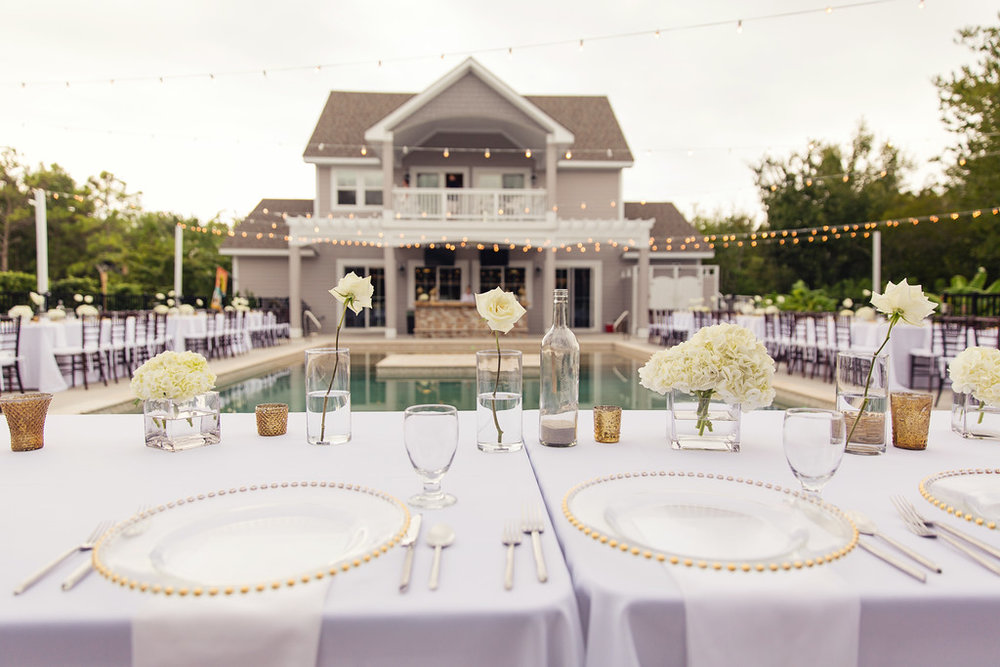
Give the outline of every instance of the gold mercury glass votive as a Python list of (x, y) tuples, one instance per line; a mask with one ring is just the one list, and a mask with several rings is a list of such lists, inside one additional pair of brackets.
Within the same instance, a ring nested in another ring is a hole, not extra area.
[(619, 442), (622, 410), (620, 406), (602, 405), (598, 405), (593, 407), (594, 429), (594, 436), (596, 442), (603, 443), (615, 443)]
[(913, 450), (922, 450), (926, 449), (933, 396), (928, 393), (920, 393), (900, 392), (890, 394), (890, 404), (892, 424), (892, 439), (894, 447)]
[(7, 394), (0, 396), (0, 408), (5, 416), (10, 432), (10, 443), (12, 451), (29, 451), (43, 448), (44, 425), (48, 407), (52, 399), (52, 393), (39, 393)]
[(255, 410), (258, 434), (261, 436), (273, 436), (284, 435), (287, 430), (288, 405), (281, 403), (266, 403), (257, 405)]

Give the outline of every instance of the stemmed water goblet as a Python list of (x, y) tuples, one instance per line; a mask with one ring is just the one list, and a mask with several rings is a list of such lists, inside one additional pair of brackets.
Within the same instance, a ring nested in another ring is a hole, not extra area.
[(807, 493), (818, 496), (823, 487), (828, 483), (838, 468), (845, 452), (846, 438), (846, 426), (843, 414), (838, 411), (813, 408), (792, 408), (785, 411), (782, 434), (784, 453), (791, 470)]
[(456, 502), (455, 496), (441, 491), (441, 480), (450, 467), (457, 449), (458, 437), (458, 417), (456, 408), (450, 405), (427, 404), (408, 407), (404, 412), (404, 442), (408, 456), (414, 469), (423, 482), (424, 491), (409, 498), (409, 505), (425, 509), (436, 509), (446, 507)]

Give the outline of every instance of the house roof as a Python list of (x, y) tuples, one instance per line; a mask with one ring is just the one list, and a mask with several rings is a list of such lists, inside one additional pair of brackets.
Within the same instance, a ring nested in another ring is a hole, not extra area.
[[(683, 239), (689, 237), (702, 237), (694, 227), (671, 202), (625, 202), (624, 217), (628, 219), (654, 219), (654, 223), (650, 231), (650, 235), (657, 243), (661, 243), (668, 238), (672, 239), (673, 243), (681, 244)], [(684, 250), (695, 251), (694, 247), (690, 246)]]
[[(364, 132), (413, 97), (415, 93), (377, 93), (332, 91), (329, 96), (303, 155), (306, 159), (321, 157), (359, 157), (359, 146), (365, 145)], [(633, 161), (633, 157), (607, 96), (525, 96), (525, 98), (572, 133), (575, 139), (571, 147), (575, 159), (594, 161)]]
[(234, 227), (234, 235), (224, 240), (221, 247), (225, 249), (281, 250), (288, 249), (287, 239), (288, 229), (284, 214), (295, 216), (304, 216), (313, 212), (314, 203), (313, 199), (262, 199), (248, 216)]

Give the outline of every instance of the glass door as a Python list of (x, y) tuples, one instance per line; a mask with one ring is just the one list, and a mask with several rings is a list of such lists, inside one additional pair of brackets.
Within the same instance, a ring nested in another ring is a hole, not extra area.
[(556, 288), (569, 290), (571, 327), (581, 329), (589, 329), (593, 327), (593, 296), (592, 273), (591, 269), (586, 267), (556, 268)]
[(357, 315), (348, 308), (343, 326), (351, 328), (385, 327), (385, 290), (384, 267), (370, 267), (362, 265), (350, 265), (345, 267), (345, 274), (353, 271), (359, 277), (371, 276), (371, 283), (374, 288), (372, 300), (372, 307), (368, 309), (363, 309)]

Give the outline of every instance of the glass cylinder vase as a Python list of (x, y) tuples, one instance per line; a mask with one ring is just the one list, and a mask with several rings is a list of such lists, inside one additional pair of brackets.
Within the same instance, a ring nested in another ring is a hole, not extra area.
[(712, 391), (701, 392), (690, 394), (673, 389), (667, 395), (667, 408), (669, 413), (668, 428), (668, 437), (673, 449), (686, 450), (701, 450), (739, 452), (741, 435), (741, 410), (739, 404), (729, 404), (723, 401)]
[(874, 455), (884, 453), (886, 449), (889, 394), (888, 354), (882, 354), (875, 357), (870, 352), (852, 351), (838, 352), (836, 364), (836, 409), (844, 414), (848, 437), (846, 452), (854, 454)]
[(992, 439), (1000, 440), (1000, 407), (988, 405), (978, 400), (970, 393), (953, 392), (952, 419), (952, 430), (965, 438)]
[(180, 451), (219, 443), (221, 431), (220, 426), (220, 404), (218, 392), (211, 391), (200, 394), (188, 399), (148, 399), (143, 402), (145, 433), (145, 444), (150, 447), (168, 451)]
[(313, 348), (305, 351), (306, 414), (307, 443), (316, 445), (343, 444), (351, 440), (350, 351), (346, 348)]
[(523, 448), (522, 425), (522, 352), (518, 350), (503, 350), (499, 353), (495, 350), (481, 350), (476, 353), (477, 398), (477, 444), (480, 450), (490, 452), (502, 452), (517, 451)]

